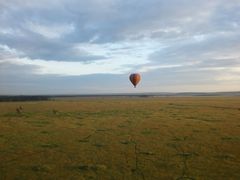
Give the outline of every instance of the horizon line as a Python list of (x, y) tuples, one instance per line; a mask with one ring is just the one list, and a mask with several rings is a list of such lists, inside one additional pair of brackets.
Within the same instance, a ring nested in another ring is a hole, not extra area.
[(239, 91), (189, 91), (171, 92), (139, 92), (133, 93), (135, 92), (123, 93), (87, 93), (83, 93), (77, 94), (73, 93), (69, 93), (63, 94), (65, 93), (49, 94), (0, 94), (0, 96), (112, 96), (110, 95), (114, 96), (135, 95), (166, 95), (189, 94), (211, 94), (228, 93), (240, 93), (240, 89)]

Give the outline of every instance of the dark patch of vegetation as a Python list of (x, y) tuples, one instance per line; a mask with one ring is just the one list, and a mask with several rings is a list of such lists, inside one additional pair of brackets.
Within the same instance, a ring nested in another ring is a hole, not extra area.
[(140, 132), (144, 135), (148, 135), (154, 133), (150, 130), (152, 129), (144, 129), (144, 130)]
[(42, 131), (39, 133), (44, 134), (50, 134), (50, 132), (48, 131)]
[(59, 145), (55, 143), (44, 143), (46, 144), (41, 144), (40, 147), (45, 148), (50, 148), (50, 149), (59, 147)]
[(236, 136), (225, 136), (221, 138), (222, 140), (227, 141), (239, 141), (240, 139), (240, 137)]
[(193, 153), (183, 152), (182, 153), (178, 153), (177, 155), (185, 158), (189, 158), (193, 156), (193, 155), (197, 155)]
[(78, 165), (73, 167), (72, 169), (74, 169), (80, 171), (94, 171), (103, 170), (107, 170), (107, 166), (103, 164), (94, 164), (96, 165), (88, 164), (81, 164), (83, 165)]
[(105, 146), (105, 144), (101, 143), (96, 143), (92, 145), (95, 145), (93, 146), (100, 148)]
[(171, 140), (176, 141), (185, 141), (187, 138), (187, 136), (183, 136), (185, 137), (175, 137)]
[(101, 129), (96, 129), (96, 131), (101, 132), (110, 131), (112, 129), (103, 128), (99, 128)]
[(134, 144), (134, 142), (132, 141), (126, 140), (124, 141), (120, 141), (120, 143), (125, 145)]
[(145, 155), (154, 155), (156, 154), (150, 151), (141, 151), (138, 153)]
[(7, 102), (22, 101), (37, 101), (50, 100), (50, 97), (48, 96), (0, 96), (0, 102)]

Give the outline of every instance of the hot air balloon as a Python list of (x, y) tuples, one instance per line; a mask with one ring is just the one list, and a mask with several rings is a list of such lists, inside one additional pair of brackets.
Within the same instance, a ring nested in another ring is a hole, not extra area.
[(141, 78), (140, 74), (136, 73), (134, 73), (130, 75), (129, 78), (131, 82), (134, 86), (136, 89), (136, 85), (140, 82)]

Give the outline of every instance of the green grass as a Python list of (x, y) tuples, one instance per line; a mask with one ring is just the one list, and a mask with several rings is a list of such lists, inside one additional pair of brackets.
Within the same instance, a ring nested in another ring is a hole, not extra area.
[[(167, 98), (102, 98), (80, 99), (73, 101), (16, 102), (0, 103), (0, 179), (176, 179), (197, 179), (240, 179), (240, 127), (240, 97), (197, 97), (179, 98), (171, 97)], [(16, 113), (16, 109), (20, 104), (24, 109), (22, 113)]]

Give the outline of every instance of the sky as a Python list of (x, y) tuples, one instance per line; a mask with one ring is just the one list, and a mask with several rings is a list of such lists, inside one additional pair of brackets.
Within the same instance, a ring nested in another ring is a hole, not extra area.
[[(151, 92), (199, 92), (240, 91), (240, 0), (155, 0), (87, 0), (0, 0), (0, 95), (72, 94), (130, 93)], [(142, 78), (137, 88), (133, 88), (129, 80), (129, 75), (136, 72), (140, 73)]]

